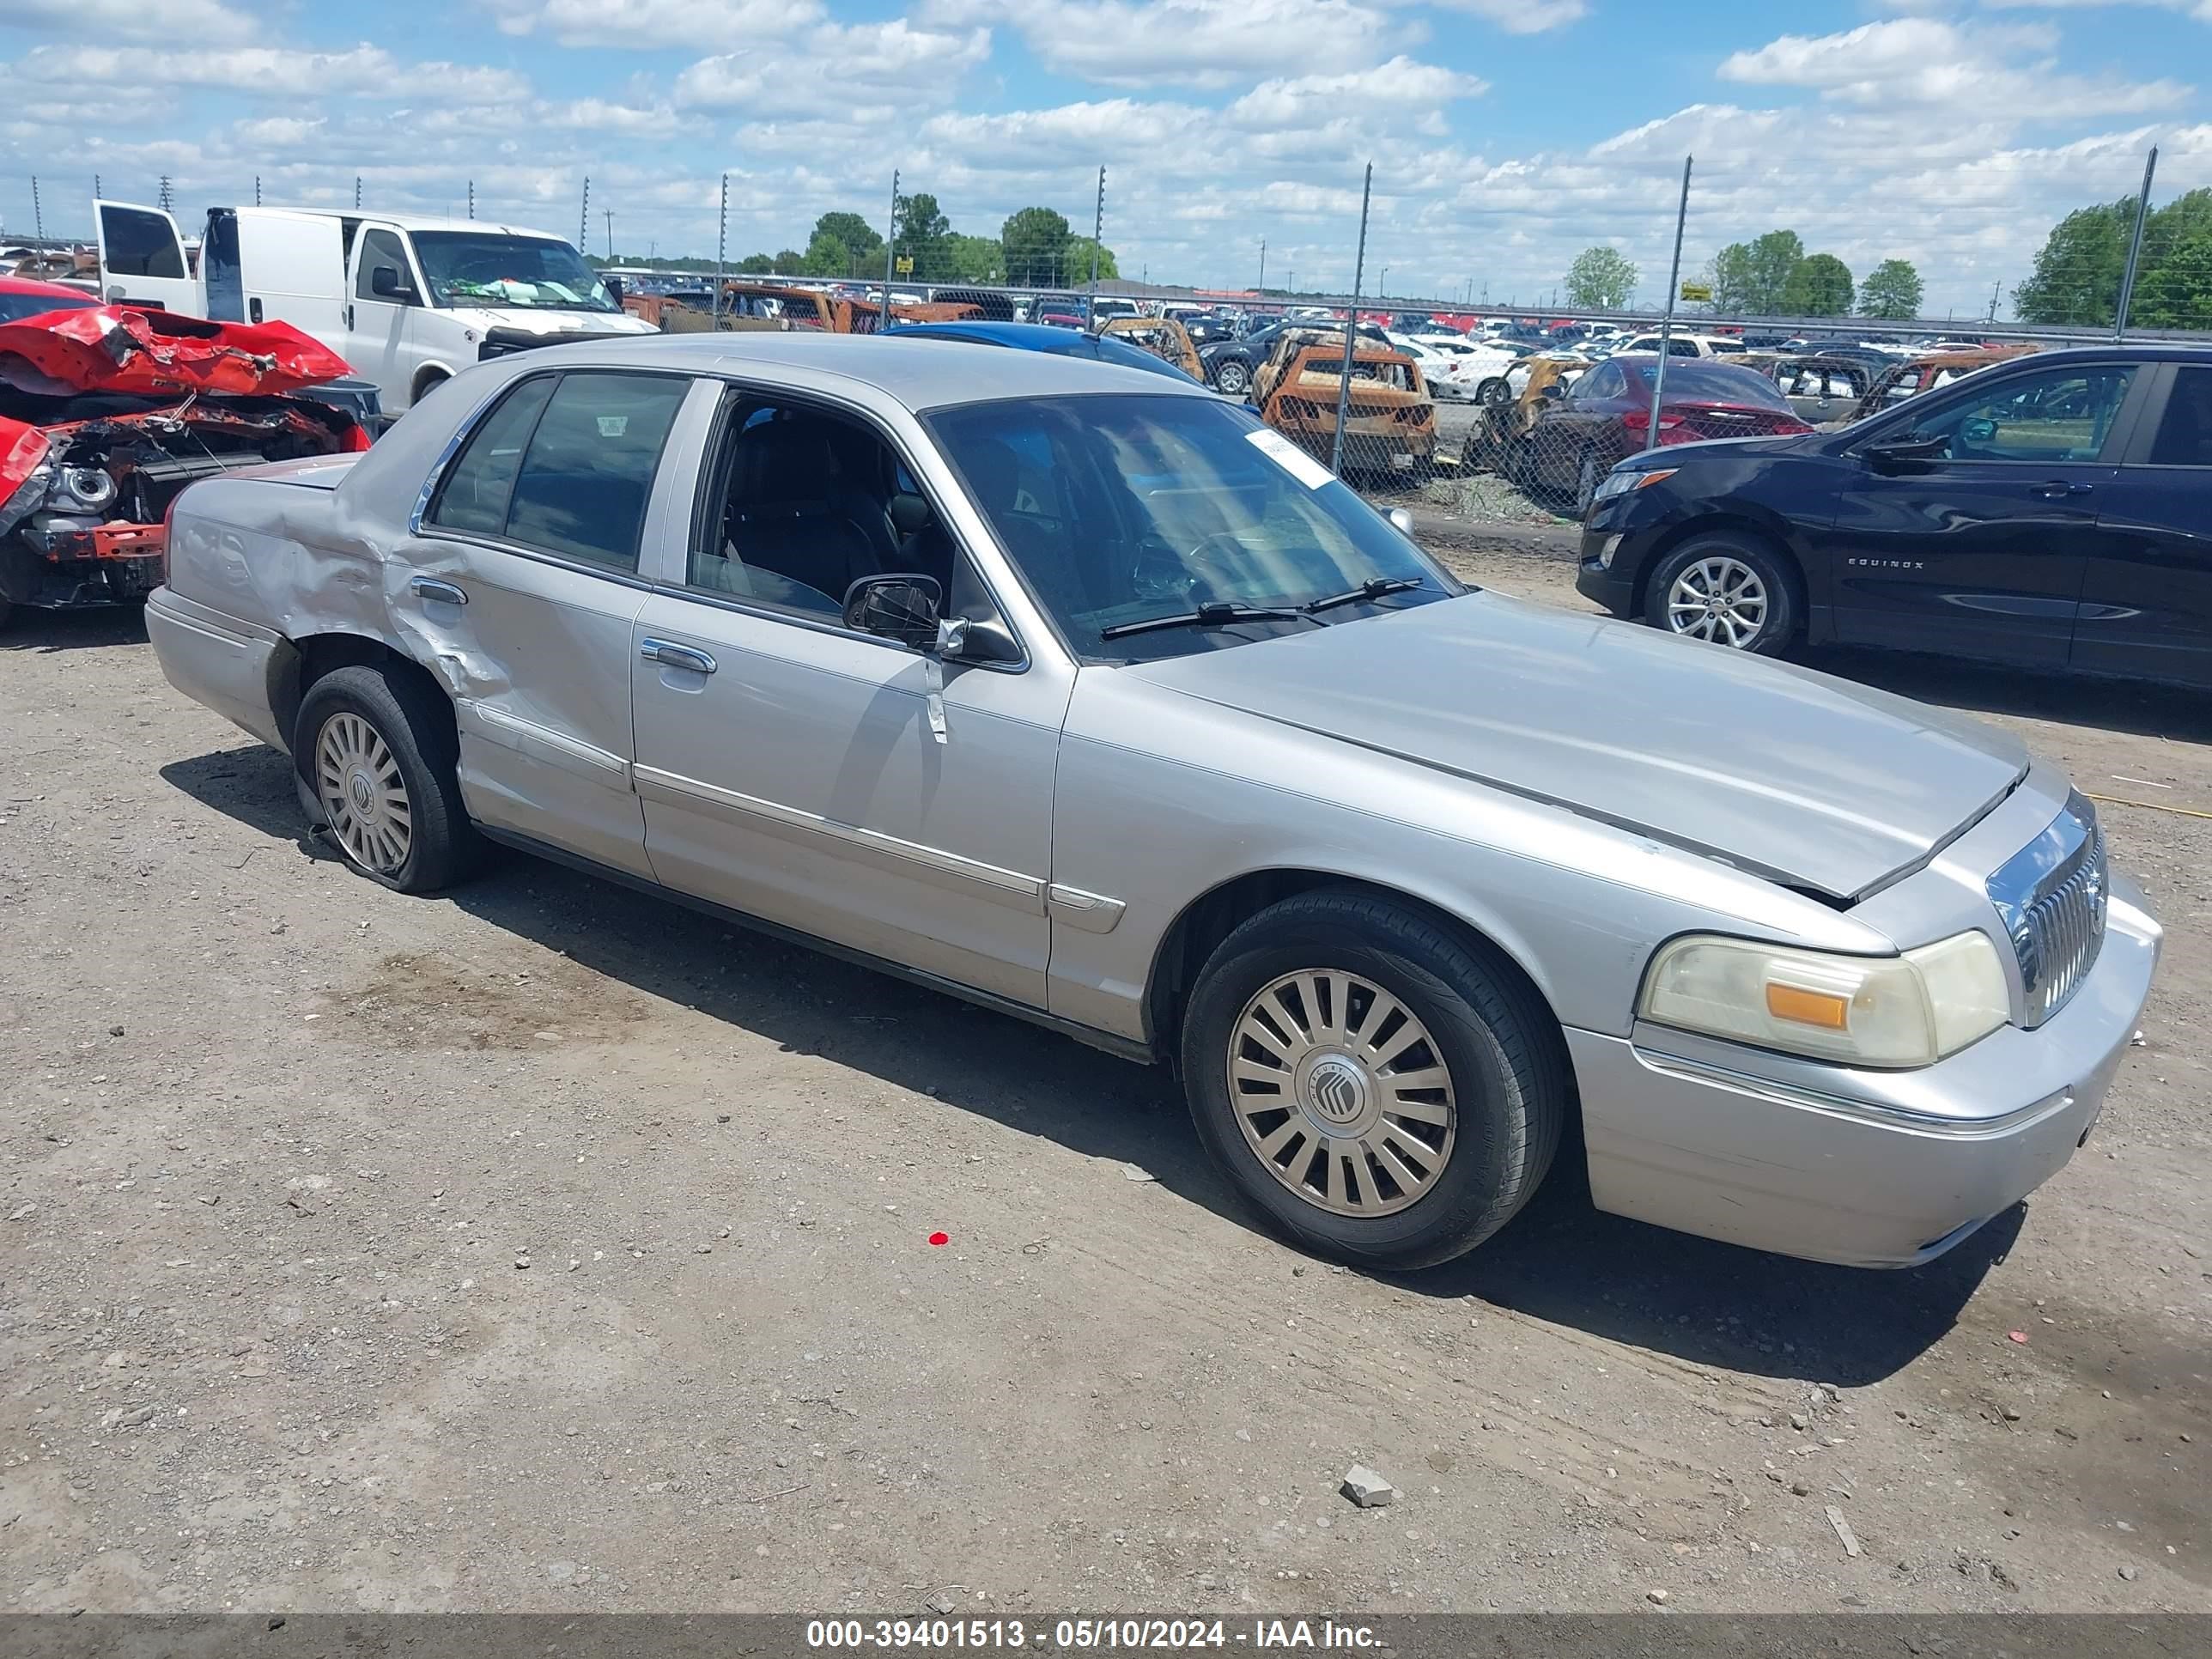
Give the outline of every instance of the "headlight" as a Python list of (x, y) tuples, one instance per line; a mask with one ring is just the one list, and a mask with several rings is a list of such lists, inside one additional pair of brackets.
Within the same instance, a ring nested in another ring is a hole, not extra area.
[(1601, 501), (1656, 483), (1674, 476), (1678, 468), (1658, 468), (1638, 470), (1617, 470), (1611, 472), (1601, 482), (1594, 497), (1594, 501)]
[(1891, 958), (1841, 956), (1720, 937), (1694, 936), (1675, 940), (1657, 953), (1646, 975), (1638, 1016), (1656, 1023), (1808, 1056), (1874, 1067), (1905, 1068), (1924, 1066), (1964, 1048), (2008, 1022), (2010, 1005), (2002, 963), (1989, 935), (1973, 930)]

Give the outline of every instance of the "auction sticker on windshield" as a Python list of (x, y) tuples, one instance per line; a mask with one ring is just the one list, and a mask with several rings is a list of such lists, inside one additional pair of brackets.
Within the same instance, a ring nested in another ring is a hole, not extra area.
[(1317, 489), (1334, 480), (1333, 473), (1275, 431), (1263, 428), (1247, 433), (1247, 440), (1310, 489)]

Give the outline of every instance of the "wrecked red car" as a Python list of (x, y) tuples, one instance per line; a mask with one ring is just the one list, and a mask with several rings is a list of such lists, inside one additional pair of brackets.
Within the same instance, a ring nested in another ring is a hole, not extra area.
[(350, 375), (343, 359), (287, 325), (213, 323), (170, 313), (100, 304), (80, 290), (24, 279), (0, 278), (0, 625), (14, 606), (63, 609), (142, 600), (162, 579), (166, 512), (177, 494), (199, 477), (267, 462), (366, 450), (370, 435), (353, 410), (303, 392)]

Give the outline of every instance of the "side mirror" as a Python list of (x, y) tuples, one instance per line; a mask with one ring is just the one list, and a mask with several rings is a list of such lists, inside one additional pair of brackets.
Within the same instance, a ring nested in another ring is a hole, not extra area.
[(933, 577), (915, 573), (895, 573), (860, 578), (848, 587), (843, 605), (843, 623), (849, 629), (897, 641), (917, 650), (935, 652), (944, 642), (940, 619), (943, 600), (942, 588)]
[(374, 295), (403, 302), (412, 301), (415, 291), (398, 269), (386, 265), (377, 265), (371, 270), (371, 289)]
[(1540, 390), (1540, 397), (1547, 400), (1554, 400), (1565, 398), (1566, 393), (1565, 386), (1556, 380), (1545, 385)]
[(625, 297), (622, 280), (619, 276), (610, 274), (603, 276), (601, 280), (614, 303), (619, 307)]
[(1873, 470), (1881, 473), (1905, 473), (1923, 468), (1927, 464), (1942, 459), (1948, 447), (1948, 438), (1942, 436), (1929, 437), (1916, 434), (1905, 438), (1869, 445), (1861, 452)]
[(1412, 514), (1407, 509), (1401, 507), (1390, 508), (1386, 516), (1389, 522), (1402, 534), (1411, 538), (1414, 534), (1415, 526)]

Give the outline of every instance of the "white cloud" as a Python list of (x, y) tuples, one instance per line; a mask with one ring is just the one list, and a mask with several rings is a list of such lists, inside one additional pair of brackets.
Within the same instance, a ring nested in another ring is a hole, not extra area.
[(767, 43), (699, 60), (677, 77), (674, 102), (683, 108), (741, 111), (749, 117), (796, 116), (846, 117), (856, 123), (895, 121), (908, 116), (915, 106), (937, 107), (953, 97), (959, 77), (990, 56), (990, 32), (981, 28), (962, 32), (918, 29), (901, 20), (884, 23), (823, 27), (794, 44)]
[(565, 47), (595, 46), (649, 50), (732, 47), (808, 28), (824, 21), (825, 10), (819, 0), (482, 0), (492, 11), (500, 31), (513, 36), (546, 33)]
[(1377, 61), (1395, 44), (1419, 39), (1425, 31), (1395, 21), (1386, 10), (1359, 0), (924, 0), (922, 16), (947, 23), (995, 22), (1018, 33), (1031, 53), (1054, 72), (1115, 88), (1172, 85), (1220, 89), (1248, 82), (1252, 77), (1332, 66), (1358, 66)]
[(99, 38), (225, 44), (251, 40), (264, 32), (265, 24), (217, 0), (0, 0), (0, 26), (40, 30), (61, 29)]
[(2212, 21), (2212, 0), (1980, 0), (1986, 9), (2031, 9), (2056, 10), (2126, 7), (2160, 9), (2180, 13), (2201, 21)]
[(200, 48), (106, 47), (53, 45), (34, 47), (0, 75), (0, 91), (14, 82), (54, 84), (215, 88), (286, 99), (338, 94), (398, 100), (428, 94), (444, 99), (483, 102), (518, 100), (528, 94), (527, 82), (510, 70), (443, 63), (403, 64), (380, 47), (363, 44), (342, 52), (328, 52), (271, 46)]
[(2188, 99), (2191, 88), (2170, 80), (2136, 82), (2073, 76), (2056, 70), (2057, 37), (2047, 25), (1969, 27), (1931, 17), (1892, 18), (1826, 36), (1785, 35), (1755, 50), (1735, 52), (1717, 71), (1724, 81), (1815, 90), (1826, 99), (1876, 108), (1913, 103), (1974, 118), (1999, 112), (2041, 119), (2142, 112), (2172, 107)]
[(1429, 0), (1431, 4), (1482, 18), (1508, 33), (1520, 34), (1540, 33), (1571, 24), (1586, 15), (1589, 9), (1586, 0)]

